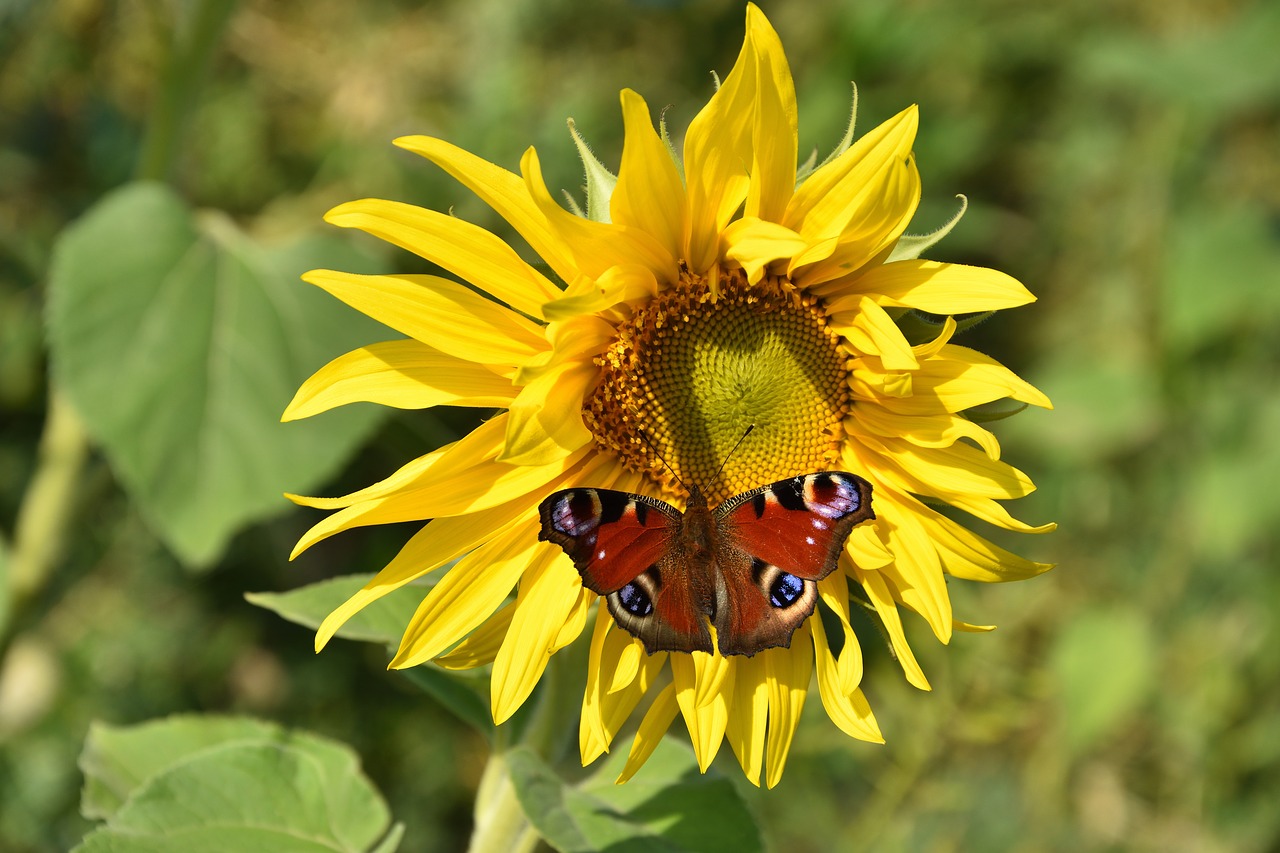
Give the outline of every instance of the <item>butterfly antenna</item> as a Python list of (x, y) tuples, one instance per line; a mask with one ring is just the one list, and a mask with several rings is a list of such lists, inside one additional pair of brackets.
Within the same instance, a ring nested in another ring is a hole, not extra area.
[(755, 424), (751, 424), (746, 429), (724, 460), (712, 480), (712, 482), (718, 482), (721, 474), (729, 461), (733, 456), (746, 438), (754, 430)]
[(654, 455), (687, 492), (688, 488), (675, 472), (648, 437), (645, 431), (641, 428), (637, 427), (637, 433)]

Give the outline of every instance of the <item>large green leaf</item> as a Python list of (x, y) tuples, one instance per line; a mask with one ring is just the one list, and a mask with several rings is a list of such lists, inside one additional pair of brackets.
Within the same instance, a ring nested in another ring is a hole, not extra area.
[[(335, 577), (284, 592), (246, 593), (245, 597), (250, 603), (271, 610), (287, 620), (313, 629), (318, 628), (324, 618), (359, 590), (372, 578), (374, 574), (352, 574)], [(397, 645), (418, 606), (430, 587), (411, 583), (369, 604), (351, 617), (336, 633), (337, 637), (353, 640)]]
[[(462, 720), (486, 734), (492, 734), (493, 722), (484, 693), (484, 685), (487, 675), (474, 671), (446, 671), (429, 663), (403, 671), (406, 677)], [(326, 616), (368, 582), (372, 574), (352, 574), (322, 581), (282, 593), (247, 593), (246, 598), (249, 602), (273, 611), (287, 620), (316, 629)], [(397, 646), (417, 607), (440, 573), (436, 573), (422, 583), (407, 585), (371, 603), (350, 618), (336, 633), (337, 637)]]
[(547, 843), (563, 853), (609, 849), (610, 853), (727, 850), (745, 853), (764, 849), (759, 830), (744, 802), (727, 780), (713, 773), (701, 775), (690, 751), (664, 738), (636, 778), (621, 786), (613, 782), (626, 760), (625, 750), (618, 750), (593, 777), (579, 785), (568, 785), (534, 753), (524, 747), (511, 750), (503, 756), (526, 817)]
[(388, 833), (390, 815), (382, 798), (360, 771), (358, 758), (348, 747), (308, 733), (288, 731), (274, 725), (248, 719), (177, 717), (123, 729), (97, 724), (91, 729), (81, 764), (87, 778), (82, 808), (87, 817), (109, 817), (107, 825), (89, 835), (78, 850), (85, 851), (243, 851), (362, 851), (394, 849), (402, 829), (395, 827)]
[(334, 355), (387, 336), (383, 328), (298, 280), (299, 274), (314, 265), (373, 272), (371, 262), (335, 235), (308, 237), (286, 246), (258, 246), (223, 216), (195, 216), (180, 198), (163, 185), (137, 182), (108, 195), (60, 237), (52, 264), (48, 316), (54, 374), (139, 508), (165, 542), (188, 564), (207, 565), (219, 556), (228, 538), (241, 526), (284, 508), (281, 491), (306, 491), (320, 484), (376, 426), (381, 410), (371, 406), (350, 407), (308, 422), (281, 425), (278, 418), (299, 384)]

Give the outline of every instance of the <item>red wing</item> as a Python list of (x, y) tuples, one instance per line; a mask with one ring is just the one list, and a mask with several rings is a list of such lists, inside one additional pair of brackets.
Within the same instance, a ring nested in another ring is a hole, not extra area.
[(614, 593), (657, 564), (667, 551), (671, 539), (673, 522), (678, 526), (680, 514), (674, 507), (652, 499), (619, 491), (590, 488), (575, 488), (555, 492), (541, 502), (539, 509), (542, 527), (539, 538), (557, 544), (570, 556), (581, 576), (585, 587), (601, 595)]
[(722, 536), (757, 562), (774, 567), (804, 580), (819, 580), (834, 571), (839, 555), (851, 530), (860, 523), (875, 518), (871, 505), (871, 486), (865, 479), (843, 472), (822, 472), (788, 479), (735, 497), (716, 509), (716, 517), (722, 528)]
[(817, 583), (812, 580), (804, 580), (773, 565), (739, 552), (733, 552), (722, 561), (720, 568), (725, 585), (725, 605), (715, 614), (719, 649), (723, 655), (740, 654), (750, 656), (763, 649), (774, 647), (789, 647), (794, 630), (811, 615), (818, 600)]
[(712, 652), (712, 646), (707, 617), (696, 600), (696, 593), (687, 576), (681, 574), (670, 555), (658, 565), (642, 573), (605, 599), (616, 624), (641, 640), (649, 654), (661, 651), (691, 652), (696, 651)]

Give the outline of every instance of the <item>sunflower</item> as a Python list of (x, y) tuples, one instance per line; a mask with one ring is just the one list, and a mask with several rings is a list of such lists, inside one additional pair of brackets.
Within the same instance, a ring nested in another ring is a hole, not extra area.
[[(587, 211), (567, 210), (552, 198), (532, 147), (514, 174), (439, 139), (413, 136), (395, 142), (441, 167), (500, 214), (543, 262), (535, 267), (498, 236), (449, 214), (383, 199), (347, 202), (326, 215), (334, 225), (361, 229), (435, 263), (466, 283), (430, 275), (361, 275), (318, 269), (303, 278), (407, 337), (356, 349), (322, 368), (304, 384), (284, 415), (287, 421), (360, 400), (411, 410), (449, 404), (502, 410), (466, 436), (410, 462), (383, 481), (338, 499), (292, 497), (297, 503), (334, 511), (303, 536), (294, 553), (353, 526), (430, 519), (385, 568), (323, 622), (315, 641), (319, 651), (350, 616), (383, 595), (447, 566), (408, 624), (391, 666), (492, 667), (491, 714), (501, 724), (528, 698), (553, 655), (580, 637), (594, 614), (579, 740), (584, 765), (608, 751), (621, 727), (648, 697), (620, 782), (635, 773), (679, 714), (704, 771), (726, 739), (752, 784), (777, 784), (814, 672), (821, 702), (835, 726), (857, 739), (884, 741), (862, 689), (862, 651), (849, 623), (851, 602), (875, 611), (910, 684), (929, 688), (904, 636), (901, 607), (920, 615), (943, 644), (955, 630), (986, 630), (954, 619), (945, 578), (1005, 582), (1048, 569), (987, 542), (935, 508), (945, 504), (1005, 529), (1040, 532), (1013, 519), (998, 501), (1027, 495), (1034, 487), (1022, 472), (1001, 461), (997, 439), (965, 411), (998, 400), (1048, 407), (1046, 396), (989, 357), (951, 342), (958, 316), (1018, 306), (1034, 299), (1019, 282), (994, 270), (917, 259), (950, 225), (926, 237), (903, 236), (921, 194), (912, 152), (918, 113), (912, 106), (855, 140), (852, 127), (826, 162), (798, 165), (796, 93), (779, 38), (758, 7), (748, 6), (744, 44), (733, 68), (687, 129), (679, 156), (639, 93), (621, 92), (625, 140), (616, 178), (596, 161), (574, 130), (589, 176)], [(789, 477), (830, 469), (854, 472), (873, 484), (875, 519), (852, 530), (835, 572), (818, 583), (820, 605), (783, 646), (749, 656), (645, 651), (640, 641), (618, 627), (559, 547), (539, 540), (538, 503), (558, 489), (601, 486), (683, 504), (685, 483), (700, 485), (712, 506), (732, 495)], [(756, 429), (736, 454), (729, 453), (751, 423)], [(946, 318), (930, 328), (920, 314)]]

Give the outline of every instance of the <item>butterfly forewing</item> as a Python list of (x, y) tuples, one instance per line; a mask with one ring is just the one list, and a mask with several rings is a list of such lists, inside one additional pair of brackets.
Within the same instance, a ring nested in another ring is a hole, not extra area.
[(831, 471), (795, 477), (737, 496), (719, 507), (716, 512), (727, 533), (754, 558), (803, 579), (817, 581), (832, 572), (849, 533), (856, 525), (875, 517), (871, 507), (871, 486), (866, 480), (845, 472)]
[(672, 532), (672, 519), (678, 526), (679, 514), (675, 507), (621, 491), (590, 488), (576, 488), (555, 492), (544, 500), (539, 507), (542, 525), (540, 538), (561, 546), (573, 561), (587, 588), (599, 594), (605, 595), (615, 592), (658, 563), (666, 551)]

